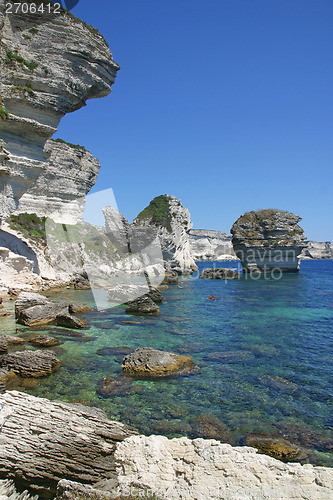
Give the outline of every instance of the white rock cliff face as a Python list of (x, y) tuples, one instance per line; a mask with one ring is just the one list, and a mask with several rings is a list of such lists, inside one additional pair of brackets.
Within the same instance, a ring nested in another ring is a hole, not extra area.
[(82, 220), (86, 195), (96, 182), (100, 166), (99, 161), (88, 151), (83, 148), (78, 148), (63, 142), (48, 140), (45, 145), (44, 151), (49, 154), (49, 158), (46, 168), (41, 174), (36, 181), (20, 199), (18, 208), (15, 213), (29, 213), (38, 215), (40, 217), (49, 217), (57, 223), (74, 224)]
[(179, 200), (172, 196), (162, 195), (153, 199), (150, 205), (143, 210), (132, 223), (132, 226), (145, 228), (150, 227), (156, 231), (161, 244), (162, 252), (166, 271), (174, 271), (180, 274), (189, 274), (198, 269), (191, 253), (189, 231), (193, 225), (190, 219), (190, 215), (189, 210), (184, 207)]
[(0, 86), (1, 106), (8, 112), (8, 116), (1, 114), (0, 123), (0, 222), (17, 208), (19, 200), (46, 167), (49, 151), (44, 149), (45, 142), (55, 133), (60, 120), (66, 113), (74, 111), (85, 105), (87, 99), (101, 97), (109, 94), (119, 66), (113, 61), (111, 52), (102, 36), (68, 13), (35, 15), (19, 14), (5, 15), (5, 0), (0, 0), (0, 63), (1, 79)]
[(237, 260), (232, 244), (232, 235), (218, 231), (210, 230), (192, 229), (189, 231), (191, 252), (195, 260)]

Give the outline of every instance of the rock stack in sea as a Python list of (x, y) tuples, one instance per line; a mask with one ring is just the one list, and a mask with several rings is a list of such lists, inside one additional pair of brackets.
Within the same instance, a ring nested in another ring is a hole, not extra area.
[(162, 195), (154, 198), (146, 208), (140, 212), (131, 225), (136, 228), (150, 228), (158, 238), (160, 242), (166, 272), (172, 271), (178, 274), (190, 274), (197, 270), (197, 267), (191, 253), (190, 244), (189, 232), (193, 225), (190, 219), (190, 215), (189, 210), (182, 205), (181, 201), (172, 196)]
[(294, 272), (299, 270), (299, 255), (306, 246), (302, 228), (297, 224), (301, 219), (299, 216), (289, 212), (276, 209), (264, 209), (262, 210), (247, 212), (236, 220), (231, 229), (232, 237), (232, 243), (237, 257), (241, 260), (244, 272), (270, 272), (274, 271), (285, 272)]
[(206, 260), (210, 261), (215, 260), (237, 260), (232, 244), (232, 235), (218, 231), (201, 229), (192, 229), (189, 231), (191, 252), (195, 260)]

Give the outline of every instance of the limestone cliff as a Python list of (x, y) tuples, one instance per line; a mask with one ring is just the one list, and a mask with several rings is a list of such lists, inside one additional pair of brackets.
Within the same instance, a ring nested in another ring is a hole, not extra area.
[(111, 53), (104, 39), (97, 31), (63, 10), (58, 14), (5, 14), (6, 0), (0, 0), (0, 69), (1, 73), (0, 92), (0, 222), (17, 208), (19, 200), (46, 167), (50, 150), (44, 148), (45, 143), (56, 131), (60, 120), (66, 113), (74, 111), (85, 105), (87, 99), (101, 97), (109, 94), (119, 66), (113, 61)]
[(195, 260), (236, 260), (237, 258), (233, 249), (232, 242), (232, 235), (218, 231), (210, 230), (193, 229), (189, 231), (191, 252), (192, 255)]
[(160, 242), (166, 271), (174, 271), (180, 274), (188, 274), (193, 272), (197, 267), (191, 254), (189, 232), (193, 225), (190, 219), (190, 212), (174, 196), (162, 195), (153, 199), (150, 203), (136, 218), (132, 223), (132, 227), (151, 228), (155, 230)]
[(82, 219), (84, 208), (85, 197), (96, 181), (100, 166), (99, 161), (89, 152), (82, 147), (73, 145), (59, 140), (48, 140), (45, 145), (44, 151), (49, 154), (49, 159), (46, 167), (37, 180), (20, 199), (16, 213), (28, 213), (35, 214), (41, 217), (49, 217), (56, 222), (68, 224), (75, 224)]
[(285, 272), (291, 272), (299, 270), (299, 256), (306, 245), (304, 242), (303, 229), (297, 224), (301, 219), (298, 215), (288, 212), (276, 209), (267, 209), (265, 210), (251, 211), (238, 218), (231, 228), (231, 232), (233, 236), (232, 243), (237, 257), (241, 260), (243, 268), (245, 272), (257, 271), (262, 272), (269, 272), (273, 270)]
[(307, 247), (303, 251), (301, 255), (302, 258), (319, 259), (333, 259), (333, 246), (332, 242), (325, 242), (307, 241)]

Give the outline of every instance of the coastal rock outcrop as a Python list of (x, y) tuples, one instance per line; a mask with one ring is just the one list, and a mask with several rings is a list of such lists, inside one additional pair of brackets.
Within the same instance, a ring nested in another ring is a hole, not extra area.
[(230, 500), (242, 498), (260, 500), (268, 499), (275, 500), (297, 500), (304, 499), (319, 500), (331, 498), (333, 491), (333, 469), (322, 467), (314, 467), (308, 464), (302, 466), (298, 463), (285, 464), (271, 457), (257, 453), (256, 449), (248, 447), (236, 447), (213, 440), (179, 438), (170, 440), (162, 436), (132, 436), (117, 445), (115, 455), (118, 467), (118, 492), (147, 490), (153, 495), (170, 500), (188, 499), (207, 500)]
[(223, 260), (237, 260), (232, 244), (232, 235), (218, 231), (210, 230), (192, 229), (189, 231), (191, 254), (195, 260), (206, 260), (210, 261)]
[(179, 274), (189, 274), (198, 269), (192, 256), (190, 246), (189, 231), (192, 227), (189, 210), (182, 206), (181, 201), (172, 196), (162, 195), (153, 199), (150, 203), (136, 218), (132, 223), (132, 227), (150, 228), (154, 231), (160, 242), (166, 271), (174, 270)]
[(132, 353), (124, 357), (122, 364), (122, 369), (126, 374), (131, 375), (159, 377), (180, 374), (187, 374), (192, 372), (196, 369), (192, 359), (188, 356), (180, 355), (165, 351), (158, 350), (151, 348), (138, 348)]
[(0, 130), (1, 134), (0, 155), (1, 186), (0, 199), (0, 219), (2, 223), (9, 214), (16, 210), (19, 200), (47, 166), (49, 152), (43, 150), (45, 143), (56, 131), (60, 120), (66, 113), (74, 111), (85, 105), (86, 100), (109, 94), (119, 67), (112, 59), (112, 55), (104, 39), (99, 33), (63, 9), (58, 15), (36, 12), (33, 16), (20, 12), (11, 15), (5, 13), (6, 1), (0, 0), (0, 23), (1, 33), (0, 56), (1, 81), (0, 85), (1, 107)]
[(297, 224), (301, 219), (299, 216), (289, 212), (276, 209), (266, 209), (248, 212), (238, 218), (231, 228), (231, 232), (233, 236), (232, 243), (237, 257), (241, 260), (244, 272), (270, 272), (274, 271), (287, 272), (294, 272), (299, 270), (299, 256), (305, 247), (303, 229)]
[(240, 276), (238, 272), (232, 269), (226, 268), (207, 268), (202, 271), (202, 272), (199, 277), (199, 278), (206, 279), (238, 279)]
[(54, 498), (58, 481), (64, 478), (83, 483), (95, 484), (102, 478), (109, 481), (117, 476), (114, 455), (116, 443), (137, 432), (133, 429), (121, 423), (109, 420), (103, 411), (78, 404), (71, 404), (51, 401), (15, 391), (0, 395), (0, 403), (4, 421), (0, 438), (0, 478), (14, 479), (18, 486), (34, 491), (44, 498)]
[(127, 302), (126, 307), (126, 313), (135, 314), (139, 314), (139, 315), (143, 314), (156, 315), (160, 313), (160, 309), (159, 308), (152, 298), (147, 295), (144, 295), (140, 297)]
[(58, 315), (62, 315), (68, 313), (68, 306), (65, 302), (56, 303), (39, 294), (26, 292), (22, 292), (17, 299), (15, 303), (15, 315), (18, 323), (29, 326), (46, 324), (55, 320)]

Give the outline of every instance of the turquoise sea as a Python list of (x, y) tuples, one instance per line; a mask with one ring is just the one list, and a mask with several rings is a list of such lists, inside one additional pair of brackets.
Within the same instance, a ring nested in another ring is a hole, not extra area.
[[(196, 433), (195, 421), (200, 414), (212, 414), (225, 424), (230, 431), (229, 442), (243, 444), (245, 435), (252, 433), (283, 437), (305, 449), (304, 460), (316, 464), (333, 466), (333, 387), (332, 380), (333, 348), (333, 260), (302, 261), (300, 273), (288, 274), (277, 280), (260, 277), (256, 280), (246, 279), (244, 275), (239, 280), (201, 280), (197, 274), (182, 278), (179, 286), (170, 286), (165, 292), (160, 317), (130, 317), (121, 306), (101, 313), (94, 311), (85, 315), (90, 327), (83, 331), (84, 337), (66, 337), (62, 329), (50, 327), (46, 330), (64, 342), (56, 349), (63, 366), (48, 378), (42, 379), (36, 387), (24, 387), (24, 390), (38, 396), (95, 405), (105, 410), (109, 417), (133, 425), (143, 434), (161, 433), (171, 437), (186, 435), (194, 437)], [(121, 377), (121, 360), (125, 351), (110, 348), (128, 347), (134, 349), (141, 346), (151, 347), (191, 355), (200, 370), (192, 376), (133, 381), (126, 379), (117, 394), (105, 399), (96, 393), (99, 382), (106, 376)], [(66, 290), (50, 295), (53, 299), (94, 305), (90, 291)], [(237, 262), (200, 262), (198, 267), (237, 267)], [(19, 334), (26, 335), (40, 330), (19, 327)], [(139, 324), (122, 324), (127, 320), (139, 321)], [(214, 295), (217, 300), (210, 300), (209, 295)]]

